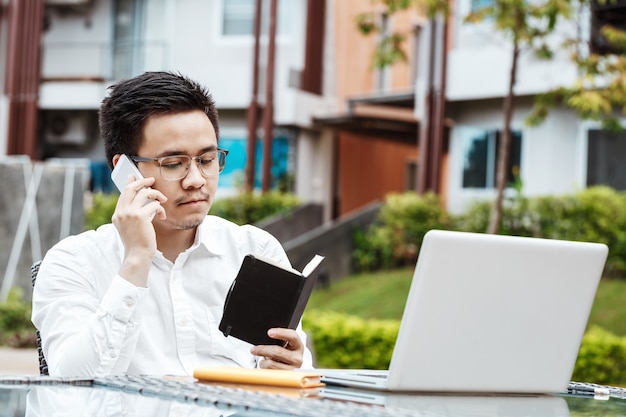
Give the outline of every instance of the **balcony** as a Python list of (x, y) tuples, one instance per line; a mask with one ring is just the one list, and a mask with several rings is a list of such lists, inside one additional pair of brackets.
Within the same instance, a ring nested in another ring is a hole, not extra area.
[(163, 41), (123, 43), (73, 42), (49, 42), (44, 44), (43, 51), (42, 82), (61, 81), (65, 82), (70, 81), (82, 82), (86, 81), (99, 82), (127, 78), (148, 70), (158, 70), (167, 68), (167, 44)]

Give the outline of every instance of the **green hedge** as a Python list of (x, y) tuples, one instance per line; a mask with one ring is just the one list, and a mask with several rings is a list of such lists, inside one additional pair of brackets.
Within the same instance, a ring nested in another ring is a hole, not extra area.
[(598, 327), (593, 327), (588, 330), (583, 338), (578, 357), (572, 378), (573, 381), (590, 382), (611, 385), (626, 386), (626, 337), (619, 337), (605, 330)]
[(245, 224), (253, 224), (268, 217), (289, 211), (299, 206), (301, 202), (294, 194), (284, 193), (276, 191), (270, 191), (262, 194), (251, 192), (244, 192), (232, 197), (217, 199), (213, 204), (209, 213), (229, 220), (240, 225)]
[(111, 223), (111, 219), (115, 209), (120, 194), (110, 194), (97, 193), (93, 194), (91, 203), (85, 212), (85, 223), (84, 230), (94, 230), (104, 224)]
[[(303, 319), (303, 328), (313, 340), (313, 350), (316, 360), (316, 366), (320, 368), (388, 369), (400, 323), (394, 320), (366, 320), (356, 317), (333, 312), (312, 310), (305, 312)], [(626, 337), (618, 337), (598, 327), (591, 327), (584, 336), (571, 380), (581, 382), (590, 382), (607, 385), (626, 386)]]
[[(610, 249), (604, 276), (626, 277), (626, 194), (605, 186), (595, 186), (572, 194), (529, 198), (519, 194), (505, 199), (500, 234), (605, 243)], [(450, 215), (445, 212), (439, 198), (432, 194), (419, 195), (413, 192), (402, 194), (389, 194), (373, 224), (365, 232), (355, 231), (355, 244), (354, 261), (358, 270), (372, 270), (414, 263), (422, 237), (429, 229), (443, 229), (473, 232), (486, 232), (493, 201), (475, 201), (461, 215)]]
[[(289, 211), (299, 206), (301, 202), (294, 194), (272, 191), (262, 194), (246, 192), (231, 197), (227, 197), (215, 200), (209, 213), (219, 216), (239, 224), (253, 224), (268, 217)], [(116, 206), (119, 194), (107, 194), (97, 193), (93, 195), (91, 205), (86, 209), (85, 220), (85, 230), (92, 230), (102, 225), (110, 222)]]
[(22, 290), (18, 287), (14, 287), (10, 291), (6, 301), (0, 304), (0, 345), (15, 347), (36, 347), (36, 341), (35, 328), (31, 321), (31, 307), (30, 302), (26, 301)]
[(355, 245), (353, 257), (357, 269), (370, 271), (385, 268), (395, 268), (414, 263), (419, 249), (419, 244), (426, 232), (432, 229), (447, 229), (451, 227), (450, 217), (444, 209), (440, 198), (433, 193), (428, 193), (422, 196), (412, 192), (402, 194), (394, 193), (388, 195), (375, 220), (365, 231), (355, 230)]
[(399, 327), (399, 322), (392, 320), (370, 320), (366, 321), (357, 317), (333, 312), (309, 311), (303, 316), (303, 327), (314, 342), (313, 350), (317, 360), (317, 366), (324, 368), (341, 368), (386, 369), (391, 359), (391, 355)]

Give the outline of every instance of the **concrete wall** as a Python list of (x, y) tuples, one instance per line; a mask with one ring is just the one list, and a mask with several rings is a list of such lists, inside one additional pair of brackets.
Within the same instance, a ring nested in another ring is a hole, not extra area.
[(0, 162), (0, 175), (4, 189), (0, 196), (0, 285), (0, 303), (13, 285), (21, 287), (28, 298), (31, 293), (30, 267), (34, 261), (41, 259), (49, 248), (66, 236), (82, 232), (84, 223), (84, 206), (83, 202), (88, 176), (88, 168), (78, 165), (70, 165), (61, 161), (34, 164), (26, 157), (4, 157)]
[(306, 204), (288, 213), (274, 216), (255, 225), (269, 232), (281, 242), (286, 242), (314, 229), (322, 225), (323, 221), (323, 206), (319, 204)]
[(353, 239), (355, 229), (364, 229), (372, 223), (380, 208), (381, 203), (376, 202), (334, 223), (321, 226), (283, 244), (291, 263), (296, 269), (301, 270), (316, 253), (326, 257), (321, 267), (320, 277), (318, 279), (318, 285), (324, 285), (342, 278), (353, 273), (352, 254), (354, 248)]

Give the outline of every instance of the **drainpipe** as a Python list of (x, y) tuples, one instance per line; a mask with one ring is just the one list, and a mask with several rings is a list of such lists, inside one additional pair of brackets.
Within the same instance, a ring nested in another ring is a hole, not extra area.
[(257, 130), (259, 111), (258, 99), (259, 79), (259, 67), (260, 33), (261, 20), (262, 0), (256, 0), (255, 5), (254, 38), (253, 67), (253, 80), (251, 101), (247, 110), (247, 129), (248, 133), (246, 175), (246, 187), (249, 192), (254, 190), (256, 162), (256, 154)]
[(420, 129), (418, 134), (419, 158), (417, 185), (417, 193), (424, 194), (431, 186), (430, 175), (431, 171), (430, 167), (431, 161), (430, 155), (433, 132), (433, 121), (435, 94), (434, 83), (434, 73), (436, 40), (436, 33), (437, 19), (434, 17), (430, 19), (430, 34), (428, 56), (428, 60), (429, 64), (428, 69), (425, 100), (425, 115), (424, 119), (420, 121)]
[(447, 49), (448, 35), (448, 22), (445, 16), (437, 15), (429, 20), (430, 33), (428, 57), (427, 92), (425, 98), (425, 119), (420, 121), (420, 128), (418, 141), (419, 147), (419, 160), (417, 184), (417, 193), (422, 194), (428, 191), (439, 193), (441, 188), (440, 181), (445, 112), (446, 88)]
[(273, 124), (274, 91), (274, 75), (275, 53), (276, 20), (277, 8), (277, 0), (270, 0), (270, 13), (268, 43), (268, 56), (266, 80), (265, 107), (263, 117), (264, 132), (263, 145), (263, 155), (262, 162), (263, 166), (262, 183), (262, 190), (264, 193), (270, 190), (271, 182), (271, 156), (274, 122)]
[(436, 87), (435, 108), (433, 119), (433, 146), (431, 151), (432, 159), (430, 178), (431, 184), (431, 189), (438, 194), (442, 191), (440, 182), (442, 159), (442, 148), (444, 137), (444, 125), (446, 102), (446, 78), (447, 56), (448, 28), (448, 21), (446, 16), (440, 16), (436, 19), (441, 19), (444, 23), (437, 26), (442, 32), (437, 36), (438, 44), (437, 51), (439, 55), (437, 61), (439, 63), (437, 72), (438, 82)]

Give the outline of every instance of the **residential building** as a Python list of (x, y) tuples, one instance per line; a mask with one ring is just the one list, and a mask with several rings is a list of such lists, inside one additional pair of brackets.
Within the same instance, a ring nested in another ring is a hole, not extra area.
[[(145, 71), (164, 70), (180, 72), (207, 86), (215, 98), (220, 114), (220, 145), (230, 150), (227, 166), (221, 178), (220, 196), (238, 192), (244, 181), (247, 136), (246, 113), (252, 97), (255, 0), (249, 0), (44, 0), (12, 0), (2, 4), (0, 54), (3, 58), (0, 73), (7, 80), (0, 103), (1, 141), (0, 153), (25, 153), (36, 159), (61, 158), (87, 158), (92, 161), (92, 177), (98, 180), (96, 186), (107, 185), (108, 170), (97, 126), (97, 111), (109, 85)], [(328, 107), (328, 99), (321, 95), (321, 61), (309, 62), (321, 45), (306, 46), (307, 4), (305, 0), (279, 0), (277, 4), (274, 73), (274, 121), (271, 169), (274, 185), (295, 175), (296, 141), (303, 120), (306, 125), (306, 114), (321, 106)], [(35, 118), (26, 124), (39, 126), (34, 137), (25, 138), (19, 128), (25, 122), (14, 109), (14, 103), (20, 103), (20, 91), (12, 93), (13, 85), (21, 86), (20, 77), (22, 73), (36, 74), (28, 85), (37, 84), (31, 95), (35, 104)], [(259, 103), (263, 107), (267, 75), (269, 2), (265, 0), (261, 30), (259, 69)], [(41, 39), (40, 61), (20, 59), (20, 49), (37, 48)], [(21, 40), (19, 28), (32, 32), (30, 45)], [(311, 17), (323, 10), (324, 2), (313, 2), (322, 6), (312, 7)], [(257, 162), (257, 185), (261, 179), (261, 164)], [(256, 155), (260, 159), (262, 144), (258, 142)], [(264, 136), (259, 118), (258, 138)], [(307, 158), (314, 157), (309, 146)], [(35, 10), (41, 19), (31, 17)], [(310, 31), (317, 30), (313, 21)]]
[[(396, 95), (393, 87), (382, 88), (374, 72), (366, 82), (353, 67), (345, 71), (350, 62), (336, 61), (336, 75), (345, 90), (335, 89), (338, 99), (347, 101), (349, 112), (332, 117), (315, 119), (322, 129), (332, 128), (338, 144), (337, 155), (338, 164), (337, 191), (339, 213), (344, 213), (375, 197), (373, 191), (382, 181), (392, 181), (394, 173), (406, 181), (387, 182), (381, 187), (390, 192), (401, 189), (432, 190), (440, 195), (449, 211), (459, 213), (478, 199), (494, 200), (497, 146), (504, 124), (503, 99), (507, 93), (511, 69), (512, 42), (495, 30), (490, 19), (478, 24), (463, 23), (469, 12), (490, 3), (471, 0), (452, 2), (450, 16), (426, 21), (413, 10), (387, 17), (379, 11), (384, 27), (409, 34), (405, 49), (409, 55), (408, 64), (396, 65), (383, 77), (408, 65), (410, 95)], [(541, 60), (530, 50), (523, 50), (518, 65), (512, 126), (513, 144), (508, 176), (520, 175), (523, 194), (529, 196), (571, 193), (592, 185), (607, 185), (619, 190), (626, 190), (626, 134), (603, 131), (598, 123), (582, 120), (572, 110), (562, 106), (555, 108), (541, 125), (532, 128), (525, 123), (536, 95), (577, 81), (578, 72), (562, 43), (569, 39), (578, 39), (580, 48), (590, 45), (594, 51), (611, 52), (598, 30), (606, 22), (626, 29), (626, 1), (602, 4), (597, 2), (579, 10), (571, 21), (562, 21), (554, 35), (547, 40), (556, 52), (551, 60)], [(375, 10), (372, 4), (350, 9), (341, 2), (334, 2), (335, 18), (345, 11), (343, 22), (353, 22), (356, 15), (363, 10)], [(415, 131), (402, 135), (404, 140), (394, 141), (393, 131), (406, 121), (403, 107), (413, 114), (411, 128)], [(394, 115), (393, 129), (386, 122), (384, 131), (377, 131), (373, 122), (363, 117), (363, 111), (370, 115), (375, 111), (380, 119)], [(360, 57), (359, 41), (352, 39), (344, 51), (345, 56)], [(378, 166), (374, 165), (401, 143), (407, 147)], [(341, 40), (338, 29), (334, 50), (341, 54)], [(374, 151), (364, 159), (365, 148), (376, 149), (379, 144), (386, 149)], [(363, 89), (349, 88), (361, 80)], [(398, 81), (402, 76), (396, 71), (391, 79)], [(414, 27), (401, 26), (407, 19)], [(418, 141), (411, 141), (416, 129)], [(362, 54), (372, 54), (371, 47)], [(354, 162), (351, 157), (367, 163)]]
[[(495, 151), (503, 123), (502, 105), (510, 69), (510, 43), (491, 28), (491, 22), (473, 25), (463, 24), (463, 17), (481, 2), (458, 0), (449, 19), (426, 20), (416, 8), (389, 16), (371, 0), (278, 0), (274, 60), (269, 60), (268, 22), (270, 0), (264, 0), (258, 71), (258, 105), (262, 109), (268, 96), (265, 89), (273, 79), (272, 185), (293, 179), (295, 192), (305, 201), (323, 203), (326, 221), (341, 217), (393, 192), (435, 190), (451, 212), (460, 212), (477, 198), (494, 198)], [(254, 101), (254, 0), (46, 0), (42, 12), (40, 72), (29, 78), (24, 91), (16, 91), (12, 84), (11, 20), (18, 0), (7, 0), (0, 10), (0, 65), (2, 94), (0, 98), (0, 153), (31, 152), (33, 158), (70, 157), (90, 158), (94, 178), (106, 177), (107, 170), (97, 128), (97, 109), (111, 83), (147, 70), (179, 70), (209, 87), (217, 102), (221, 120), (221, 145), (231, 151), (219, 191), (222, 196), (237, 192), (245, 182), (245, 168), (249, 159), (247, 110)], [(626, 190), (626, 148), (618, 135), (604, 132), (597, 125), (580, 120), (570, 109), (556, 108), (541, 126), (530, 128), (523, 123), (535, 95), (576, 79), (576, 69), (563, 51), (550, 61), (540, 61), (527, 51), (521, 56), (513, 121), (514, 139), (513, 165), (518, 167), (525, 195), (569, 193), (593, 184), (606, 184)], [(355, 17), (364, 12), (374, 12), (384, 32), (400, 31), (406, 35), (407, 60), (381, 70), (373, 70), (370, 61), (378, 35), (365, 36), (356, 29)], [(19, 97), (31, 97), (22, 113), (32, 118), (32, 94), (36, 95), (36, 117), (39, 126), (34, 144), (20, 148), (10, 125), (21, 118), (14, 117)], [(591, 9), (570, 25), (564, 23), (558, 34), (569, 37), (582, 27), (583, 40), (593, 39), (598, 20), (606, 19), (606, 10)], [(266, 131), (262, 111), (257, 121), (255, 154), (256, 188), (261, 188), (263, 139)], [(614, 18), (624, 11), (624, 1), (619, 0), (607, 15)], [(21, 4), (35, 4), (39, 0), (20, 0)], [(24, 57), (24, 62), (32, 64), (34, 58)]]

